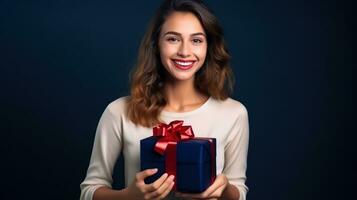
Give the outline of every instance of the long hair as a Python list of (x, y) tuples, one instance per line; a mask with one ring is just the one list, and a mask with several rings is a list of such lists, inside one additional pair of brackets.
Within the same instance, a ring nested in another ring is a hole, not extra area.
[(228, 98), (233, 89), (234, 79), (233, 73), (229, 65), (230, 56), (223, 38), (223, 31), (217, 19), (204, 3), (202, 0), (164, 0), (149, 24), (148, 28), (140, 44), (136, 66), (131, 73), (131, 94), (127, 103), (127, 114), (129, 118), (134, 124), (138, 124), (147, 127), (153, 126), (160, 122), (159, 115), (163, 108), (166, 104), (166, 100), (163, 93), (165, 70), (161, 62), (158, 45), (159, 37), (162, 26), (169, 15), (173, 12), (189, 12), (195, 15), (198, 19), (206, 32), (208, 45), (206, 58), (202, 67), (195, 73), (194, 87), (201, 92), (215, 99), (222, 100)]

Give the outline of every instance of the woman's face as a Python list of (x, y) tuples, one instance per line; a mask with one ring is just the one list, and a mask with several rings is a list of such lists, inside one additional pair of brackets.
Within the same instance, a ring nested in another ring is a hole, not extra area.
[(201, 68), (205, 60), (207, 49), (207, 42), (205, 32), (200, 22), (195, 15), (189, 12), (174, 12), (168, 16), (162, 27), (159, 40), (159, 48), (161, 61), (166, 70), (173, 79), (181, 81), (189, 80), (194, 78), (194, 74)]

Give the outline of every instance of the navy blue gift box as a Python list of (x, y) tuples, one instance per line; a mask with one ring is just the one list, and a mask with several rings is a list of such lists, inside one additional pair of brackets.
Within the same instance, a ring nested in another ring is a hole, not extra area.
[[(176, 191), (191, 193), (199, 193), (205, 191), (213, 182), (216, 176), (216, 138), (194, 138), (177, 142), (176, 151), (176, 186)], [(155, 168), (159, 169), (157, 173), (145, 179), (145, 183), (148, 184), (153, 182), (166, 172), (165, 160), (167, 156), (173, 156), (166, 153), (162, 155), (154, 151), (155, 145), (159, 138), (154, 136), (151, 136), (140, 141), (141, 170)]]

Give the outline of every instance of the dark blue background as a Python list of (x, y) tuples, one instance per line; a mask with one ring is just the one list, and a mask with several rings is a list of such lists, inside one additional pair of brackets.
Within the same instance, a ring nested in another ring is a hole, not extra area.
[[(135, 62), (138, 46), (148, 21), (160, 3), (159, 0), (144, 1), (136, 0), (126, 2), (114, 1), (17, 1), (1, 0), (0, 4), (1, 128), (1, 170), (2, 174), (1, 185), (2, 197), (11, 195), (13, 199), (79, 199), (79, 185), (85, 176), (88, 165), (96, 127), (99, 119), (107, 104), (119, 97), (128, 94), (128, 74)], [(351, 25), (352, 3), (332, 0), (324, 1), (277, 0), (267, 1), (246, 0), (242, 1), (220, 1), (206, 0), (207, 4), (212, 7), (225, 30), (225, 35), (232, 57), (232, 65), (237, 79), (233, 98), (241, 101), (248, 109), (250, 120), (250, 144), (248, 161), (247, 184), (250, 189), (248, 199), (298, 200), (303, 199), (345, 199), (343, 189), (349, 184), (344, 179), (347, 175), (341, 166), (345, 157), (340, 154), (345, 140), (343, 134), (353, 122), (346, 117), (351, 113), (346, 107), (352, 104), (350, 84), (352, 80), (351, 66), (352, 46), (350, 42), (352, 35)], [(116, 169), (115, 187), (123, 187), (121, 164)]]

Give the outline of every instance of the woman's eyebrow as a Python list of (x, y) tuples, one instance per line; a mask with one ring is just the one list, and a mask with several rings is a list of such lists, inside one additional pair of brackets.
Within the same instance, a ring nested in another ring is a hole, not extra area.
[[(171, 31), (167, 31), (169, 32), (166, 32), (163, 36), (170, 34), (180, 36), (181, 38), (182, 34), (177, 32)], [(201, 35), (205, 37), (207, 36), (205, 34), (201, 32), (197, 32), (197, 33), (190, 34), (190, 36), (194, 36)]]

